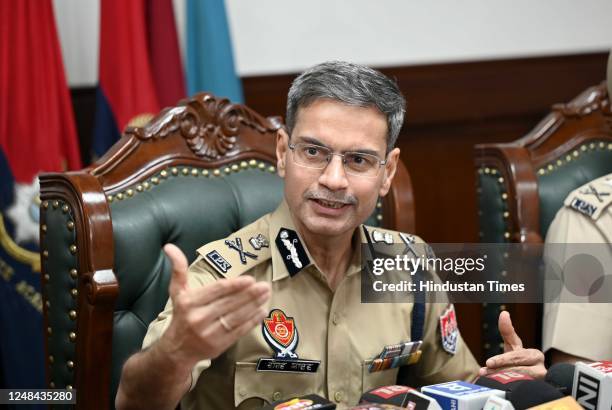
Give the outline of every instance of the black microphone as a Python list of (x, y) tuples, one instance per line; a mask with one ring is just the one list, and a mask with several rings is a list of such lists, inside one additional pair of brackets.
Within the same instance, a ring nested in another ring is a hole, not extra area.
[(505, 398), (510, 401), (517, 386), (527, 381), (535, 380), (534, 378), (528, 375), (514, 371), (507, 370), (505, 371), (500, 371), (479, 377), (474, 383), (474, 384), (504, 391), (506, 393)]
[(574, 379), (575, 365), (570, 363), (558, 363), (553, 365), (549, 368), (545, 377), (545, 381), (554, 386), (558, 388), (560, 392), (566, 396), (572, 395), (572, 390)]
[(373, 389), (363, 393), (360, 399), (360, 404), (368, 403), (373, 404), (386, 404), (396, 406), (399, 408), (409, 408), (413, 410), (442, 410), (437, 402), (433, 399), (413, 388), (400, 385), (393, 385), (389, 386), (385, 386)]
[(277, 401), (266, 405), (261, 408), (261, 410), (325, 410), (331, 410), (336, 409), (336, 404), (316, 394), (308, 394), (310, 395), (300, 396), (290, 399)]
[(564, 397), (555, 387), (541, 380), (531, 380), (518, 384), (513, 391), (511, 402), (516, 410), (524, 410), (541, 404), (559, 399)]

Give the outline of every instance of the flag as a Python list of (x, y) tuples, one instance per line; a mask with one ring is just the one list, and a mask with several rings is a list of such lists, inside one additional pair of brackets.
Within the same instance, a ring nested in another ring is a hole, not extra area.
[(233, 102), (244, 102), (241, 82), (235, 71), (231, 40), (224, 2), (223, 0), (187, 0), (186, 14), (187, 64), (187, 77), (188, 91), (190, 95), (202, 91), (208, 91), (218, 96), (227, 97)]
[(6, 388), (44, 388), (44, 369), (42, 303), (40, 291), (40, 261), (38, 244), (39, 192), (37, 175), (41, 172), (81, 168), (81, 162), (70, 97), (66, 83), (61, 52), (56, 30), (51, 0), (0, 0), (0, 365), (1, 379)]
[(96, 93), (96, 105), (93, 147), (95, 155), (101, 156), (117, 141), (125, 127), (129, 125), (143, 125), (164, 106), (172, 106), (185, 95), (184, 79), (171, 0), (105, 0), (100, 2), (101, 9), (99, 67), (99, 83)]

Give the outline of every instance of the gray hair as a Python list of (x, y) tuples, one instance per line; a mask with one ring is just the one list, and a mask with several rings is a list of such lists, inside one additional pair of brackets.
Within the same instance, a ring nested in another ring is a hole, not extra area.
[(365, 66), (347, 62), (337, 61), (329, 61), (311, 67), (298, 76), (293, 82), (288, 93), (286, 116), (286, 125), (290, 136), (295, 124), (298, 108), (307, 106), (316, 100), (322, 98), (328, 98), (352, 105), (365, 107), (374, 106), (386, 116), (388, 129), (387, 142), (387, 153), (395, 146), (404, 118), (406, 103), (404, 98), (395, 82), (378, 71)]

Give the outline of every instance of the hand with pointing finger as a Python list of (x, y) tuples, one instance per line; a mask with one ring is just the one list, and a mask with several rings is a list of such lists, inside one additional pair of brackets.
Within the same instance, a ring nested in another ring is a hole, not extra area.
[(158, 342), (163, 352), (179, 365), (189, 367), (204, 359), (213, 359), (221, 354), (263, 320), (267, 313), (265, 307), (271, 295), (271, 289), (269, 283), (257, 282), (250, 275), (227, 279), (221, 279), (207, 286), (190, 289), (187, 284), (187, 260), (179, 248), (171, 244), (167, 244), (163, 248), (172, 264), (172, 274), (169, 291), (173, 307), (172, 319), (168, 328)]
[(544, 356), (542, 352), (536, 349), (525, 349), (520, 338), (515, 331), (511, 321), (510, 314), (506, 311), (502, 311), (499, 316), (498, 327), (504, 343), (504, 353), (490, 358), (486, 362), (486, 367), (480, 368), (479, 375), (481, 376), (503, 370), (512, 370), (526, 374), (536, 378), (543, 378), (546, 374), (546, 369), (544, 365)]

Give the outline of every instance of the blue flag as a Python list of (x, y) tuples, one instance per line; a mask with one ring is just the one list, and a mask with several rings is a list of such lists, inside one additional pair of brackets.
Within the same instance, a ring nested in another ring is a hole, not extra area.
[(0, 146), (0, 336), (0, 379), (5, 388), (45, 388), (44, 375), (42, 304), (40, 289), (40, 262), (37, 237), (39, 212), (37, 184), (15, 184), (8, 162)]
[(203, 91), (211, 92), (217, 96), (229, 98), (233, 102), (240, 103), (244, 102), (241, 82), (235, 71), (231, 41), (225, 7), (223, 0), (188, 0), (186, 9), (187, 67), (187, 86), (189, 95)]

